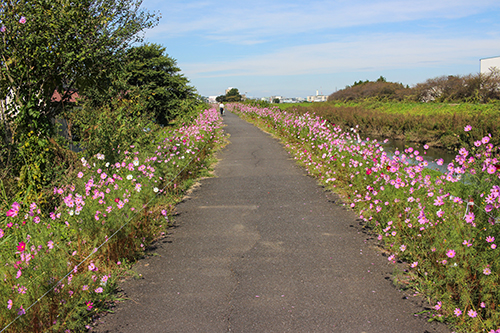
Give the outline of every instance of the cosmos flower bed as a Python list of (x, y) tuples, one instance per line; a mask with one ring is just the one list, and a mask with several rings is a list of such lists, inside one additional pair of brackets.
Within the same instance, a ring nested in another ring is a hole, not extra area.
[[(457, 134), (463, 142), (474, 142), (469, 146), (465, 145), (444, 173), (430, 169), (425, 158), (425, 148), (420, 152), (411, 148), (390, 154), (384, 151), (383, 144), (374, 140), (361, 140), (355, 129), (346, 132), (320, 118), (307, 114), (300, 116), (273, 108), (256, 108), (234, 103), (229, 109), (250, 121), (280, 137), (285, 142), (286, 147), (303, 166), (326, 186), (341, 194), (346, 204), (368, 224), (389, 252), (388, 258), (390, 262), (402, 261), (408, 264), (401, 280), (427, 296), (432, 306), (431, 319), (449, 322), (459, 330), (470, 332), (475, 331), (500, 332), (499, 250), (496, 245), (500, 240), (500, 164), (497, 147), (491, 144), (489, 135), (475, 140), (469, 136), (470, 126), (466, 126), (463, 132)], [(436, 164), (443, 164), (443, 160), (436, 160)]]
[(122, 162), (109, 163), (103, 154), (81, 159), (81, 169), (73, 181), (66, 184), (61, 184), (53, 189), (54, 200), (61, 203), (47, 212), (41, 204), (26, 202), (14, 202), (0, 215), (0, 274), (2, 281), (0, 288), (0, 330), (7, 332), (43, 331), (48, 330), (69, 332), (81, 330), (88, 317), (97, 313), (112, 297), (116, 281), (123, 273), (127, 262), (143, 252), (149, 243), (164, 232), (173, 206), (187, 186), (207, 168), (212, 151), (221, 143), (222, 125), (216, 109), (203, 111), (192, 123), (176, 129), (163, 129), (157, 140), (147, 147), (130, 146), (117, 148)]

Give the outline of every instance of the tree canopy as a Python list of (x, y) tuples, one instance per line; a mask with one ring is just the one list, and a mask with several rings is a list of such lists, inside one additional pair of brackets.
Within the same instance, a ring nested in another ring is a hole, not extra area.
[(188, 85), (189, 80), (180, 73), (181, 69), (177, 67), (176, 60), (165, 54), (165, 48), (157, 44), (147, 44), (130, 48), (127, 53), (125, 60), (127, 64), (125, 69), (126, 81), (130, 89), (134, 89), (141, 95), (144, 105), (144, 111), (152, 117), (159, 124), (166, 125), (172, 119), (178, 115), (186, 111), (185, 108), (197, 101), (194, 88)]
[[(96, 91), (108, 89), (109, 80), (119, 69), (122, 57), (131, 44), (142, 41), (138, 33), (158, 23), (159, 16), (140, 9), (142, 0), (1, 0), (0, 8), (0, 170), (9, 170), (19, 181), (19, 188), (27, 191), (35, 185), (39, 188), (51, 179), (48, 175), (52, 172), (55, 146), (53, 121), (63, 110), (64, 103), (69, 100), (73, 92), (78, 91), (78, 96), (92, 97)], [(61, 96), (58, 102), (51, 101), (56, 90)]]
[(242, 97), (239, 92), (237, 88), (231, 88), (225, 95), (221, 95), (216, 98), (216, 101), (221, 102), (238, 102), (242, 101)]
[(50, 102), (55, 89), (63, 95), (63, 101), (68, 99), (75, 88), (82, 95), (87, 87), (100, 86), (103, 78), (109, 75), (116, 67), (117, 54), (122, 53), (130, 44), (140, 40), (137, 34), (142, 30), (154, 26), (158, 19), (155, 15), (139, 9), (141, 1), (137, 0), (5, 0), (0, 5), (0, 99), (4, 100), (9, 93), (14, 100), (9, 109), (11, 115), (17, 114), (15, 118), (35, 130), (42, 130), (43, 125), (48, 126), (47, 119), (60, 113), (60, 107)]

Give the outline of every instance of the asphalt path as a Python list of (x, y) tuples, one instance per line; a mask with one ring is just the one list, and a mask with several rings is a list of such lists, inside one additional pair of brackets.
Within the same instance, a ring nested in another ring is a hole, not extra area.
[(139, 261), (134, 268), (142, 277), (125, 281), (121, 286), (128, 300), (119, 304), (114, 313), (103, 317), (93, 331), (98, 332), (344, 332), (450, 332), (445, 326), (413, 314), (425, 310), (421, 298), (395, 288), (390, 278), (393, 266), (362, 230), (355, 214), (345, 209), (334, 194), (325, 191), (295, 163), (277, 140), (229, 112), (224, 116), (225, 130), (230, 136), (230, 144), (219, 153), (220, 162), (215, 167), (215, 177), (201, 180), (201, 184), (177, 207), (176, 226), (166, 238), (154, 244), (153, 255)]

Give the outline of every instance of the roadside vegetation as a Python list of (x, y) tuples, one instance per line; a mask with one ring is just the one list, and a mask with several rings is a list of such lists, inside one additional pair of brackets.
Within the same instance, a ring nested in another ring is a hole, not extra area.
[[(281, 110), (276, 107), (264, 108), (240, 104), (231, 104), (228, 109), (280, 138), (288, 150), (301, 165), (323, 185), (341, 195), (347, 207), (353, 210), (368, 225), (388, 253), (387, 258), (390, 263), (402, 262), (406, 267), (398, 276), (399, 286), (412, 288), (427, 298), (432, 307), (428, 314), (431, 319), (446, 322), (459, 332), (494, 332), (500, 329), (499, 295), (500, 271), (497, 244), (500, 238), (500, 163), (498, 146), (492, 143), (495, 138), (489, 134), (483, 135), (468, 123), (455, 133), (461, 145), (454, 161), (447, 166), (447, 172), (443, 173), (429, 168), (424, 155), (410, 148), (388, 155), (384, 150), (381, 143), (375, 140), (360, 140), (357, 125), (348, 130), (330, 123), (326, 119), (307, 113), (299, 114)], [(441, 166), (444, 162), (439, 159), (435, 162)]]
[(430, 79), (413, 87), (405, 86), (401, 83), (389, 82), (382, 76), (376, 81), (359, 81), (330, 95), (327, 102), (323, 103), (280, 104), (280, 109), (301, 114), (315, 114), (344, 129), (357, 126), (363, 135), (395, 139), (438, 147), (457, 152), (462, 143), (457, 133), (467, 125), (472, 126), (474, 135), (479, 138), (491, 133), (493, 145), (500, 145), (499, 125), (500, 121), (500, 72), (492, 71), (488, 74), (480, 74), (461, 76), (447, 76)]
[(299, 114), (315, 114), (325, 119), (331, 124), (339, 125), (344, 130), (358, 126), (360, 132), (364, 135), (403, 140), (407, 142), (414, 142), (457, 152), (461, 145), (460, 137), (456, 134), (467, 125), (471, 125), (474, 136), (481, 137), (491, 133), (492, 143), (496, 145), (500, 144), (500, 101), (483, 104), (468, 103), (454, 104), (432, 102), (428, 103), (416, 102), (379, 101), (374, 98), (356, 102), (338, 102), (310, 103), (306, 105), (279, 105), (280, 109)]
[(165, 54), (165, 48), (155, 44), (139, 44), (138, 33), (155, 25), (159, 15), (140, 9), (141, 0), (93, 0), (70, 2), (59, 0), (8, 1), (0, 3), (0, 275), (0, 331), (5, 332), (87, 332), (86, 326), (116, 298), (115, 289), (117, 280), (129, 273), (130, 264), (144, 254), (149, 244), (166, 233), (174, 206), (196, 178), (207, 175), (215, 150), (222, 145), (222, 124), (216, 110), (200, 102), (195, 90), (180, 72), (175, 60)]

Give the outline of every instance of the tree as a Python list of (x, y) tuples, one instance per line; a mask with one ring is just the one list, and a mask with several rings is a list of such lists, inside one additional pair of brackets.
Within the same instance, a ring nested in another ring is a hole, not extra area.
[(216, 101), (220, 103), (223, 103), (227, 101), (226, 99), (226, 95), (221, 95), (216, 97)]
[(242, 96), (239, 93), (238, 89), (237, 88), (233, 88), (228, 92), (226, 94), (226, 101), (229, 102), (239, 102), (242, 100)]
[[(158, 21), (156, 16), (140, 9), (141, 0), (3, 0), (0, 5), (0, 100), (9, 100), (5, 105), (4, 116), (9, 119), (13, 140), (18, 147), (20, 155), (31, 158), (23, 163), (43, 176), (45, 168), (50, 168), (50, 152), (48, 140), (53, 134), (53, 126), (51, 120), (61, 112), (64, 103), (76, 89), (80, 96), (85, 95), (89, 87), (104, 87), (106, 80), (117, 68), (119, 57), (131, 44), (140, 40), (137, 33), (144, 29), (152, 27)], [(62, 101), (58, 103), (50, 102), (56, 89), (62, 96)], [(28, 146), (31, 150), (25, 151)]]
[(127, 62), (125, 69), (126, 81), (130, 88), (135, 90), (142, 98), (144, 105), (144, 111), (155, 119), (156, 122), (163, 125), (167, 125), (169, 121), (181, 114), (189, 111), (190, 106), (195, 106), (198, 102), (195, 93), (195, 89), (188, 85), (189, 80), (180, 73), (181, 69), (177, 67), (176, 60), (165, 54), (165, 48), (157, 44), (146, 44), (144, 45), (130, 48), (127, 53), (125, 61)]
[(16, 107), (19, 113), (17, 118), (32, 117), (48, 117), (58, 115), (61, 107), (50, 102), (55, 89), (63, 94), (63, 100), (69, 99), (72, 90), (77, 89), (83, 93), (88, 86), (100, 85), (101, 79), (116, 68), (115, 57), (132, 43), (138, 41), (137, 32), (153, 26), (155, 22), (155, 16), (139, 9), (141, 1), (133, 0), (82, 0), (69, 2), (64, 0), (9, 0), (0, 5), (0, 13), (2, 41), (0, 48), (1, 60), (0, 65), (0, 98), (4, 99), (9, 92), (13, 93)]

